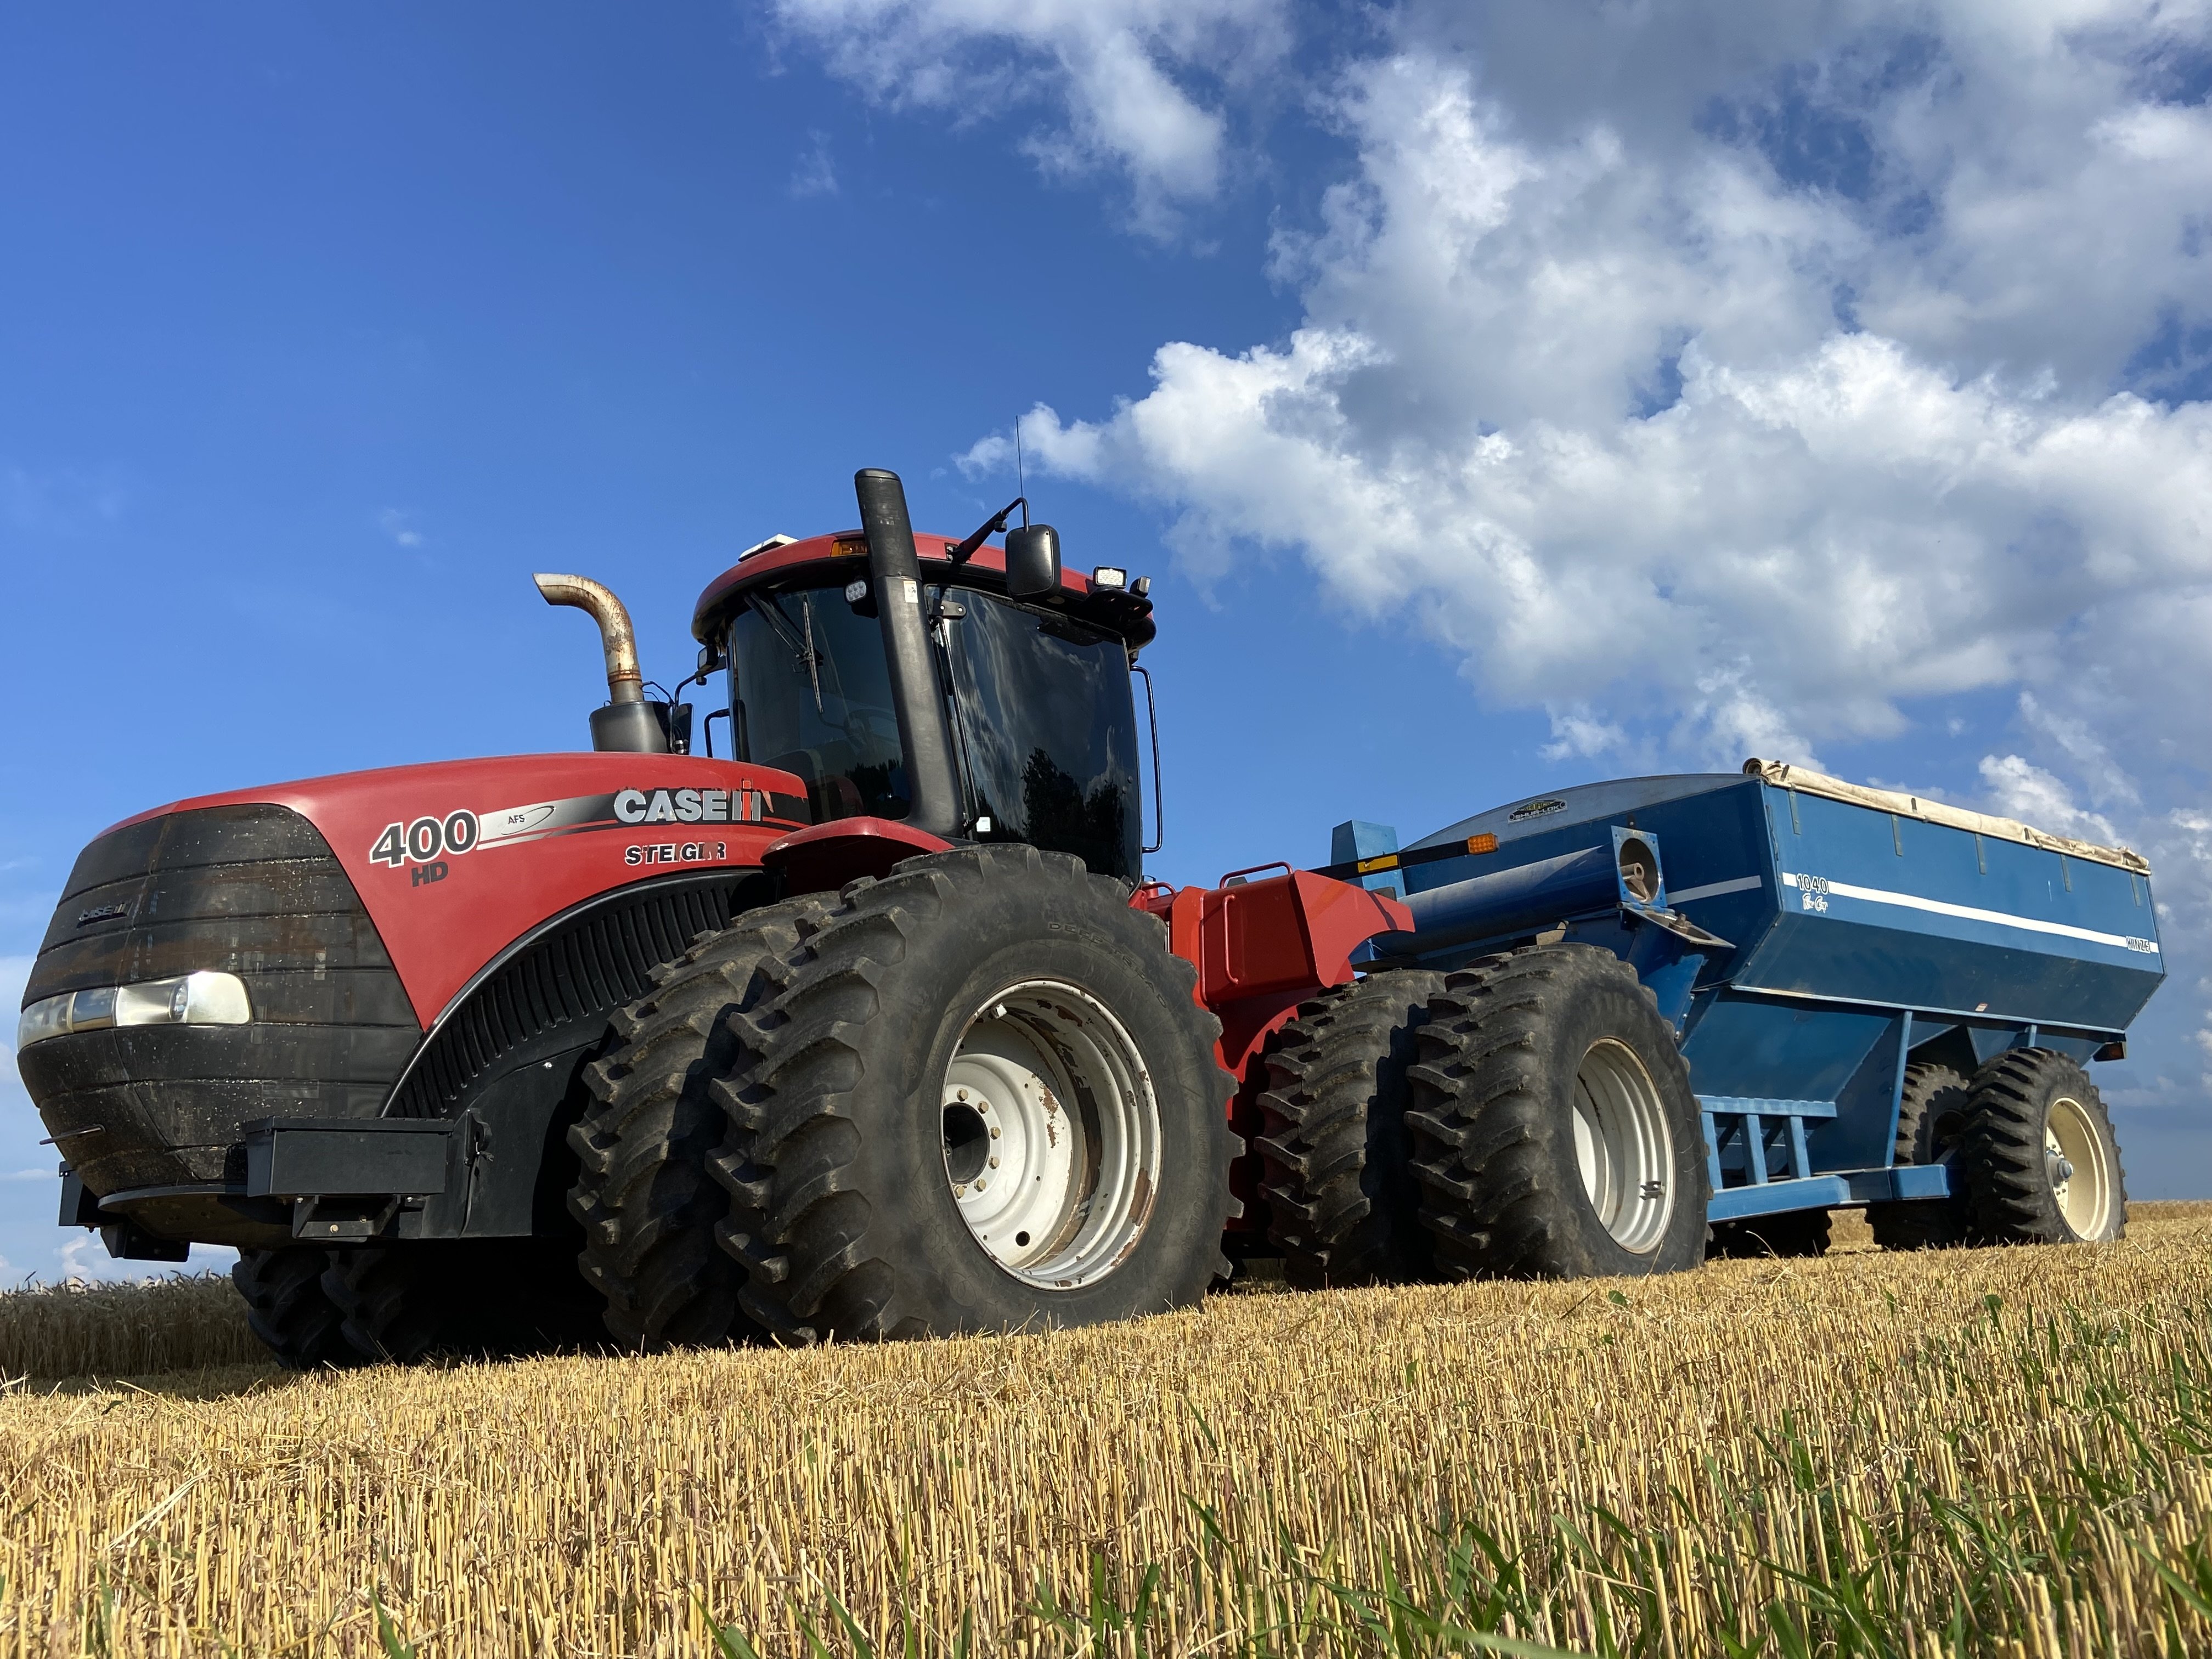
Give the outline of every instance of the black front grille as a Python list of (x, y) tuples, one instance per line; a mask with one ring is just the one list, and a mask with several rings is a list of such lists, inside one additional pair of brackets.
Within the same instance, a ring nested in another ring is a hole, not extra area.
[(494, 970), (432, 1036), (394, 1097), (388, 1115), (412, 1117), (445, 1117), (459, 1109), (482, 1080), (511, 1066), (518, 1056), (536, 1057), (543, 1038), (556, 1036), (561, 1047), (598, 1039), (612, 1012), (650, 989), (652, 969), (680, 955), (700, 933), (727, 927), (734, 915), (764, 897), (757, 872), (683, 878), (605, 897), (551, 927)]
[(144, 981), (203, 969), (234, 972), (247, 984), (254, 1018), (246, 1026), (143, 1026), (82, 1032), (36, 1042), (18, 1055), (24, 1080), (60, 1151), (94, 1193), (238, 1178), (240, 1123), (276, 1115), (374, 1116), (422, 1036), (397, 973), (352, 884), (314, 826), (287, 808), (257, 804), (168, 814), (131, 824), (92, 842), (79, 857), (29, 979), (24, 1006), (71, 990)]

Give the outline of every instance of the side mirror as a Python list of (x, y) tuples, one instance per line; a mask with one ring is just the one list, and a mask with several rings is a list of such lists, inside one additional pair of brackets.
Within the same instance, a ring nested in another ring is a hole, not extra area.
[(669, 751), (677, 754), (689, 754), (693, 723), (693, 705), (688, 702), (677, 702), (668, 705), (665, 716)]
[(1005, 536), (1006, 570), (1008, 595), (1017, 599), (1033, 599), (1057, 591), (1060, 584), (1060, 552), (1056, 531), (1049, 525), (1040, 524), (1009, 530)]

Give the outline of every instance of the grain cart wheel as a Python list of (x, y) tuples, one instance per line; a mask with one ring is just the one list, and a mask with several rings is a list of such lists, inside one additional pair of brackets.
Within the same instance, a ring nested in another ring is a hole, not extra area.
[(1261, 1097), (1267, 1132), (1255, 1143), (1262, 1160), (1261, 1188), (1268, 1203), (1268, 1237), (1284, 1253), (1285, 1278), (1302, 1287), (1403, 1282), (1425, 1279), (1434, 1271), (1429, 1235), (1417, 1222), (1418, 1194), (1410, 1168), (1404, 1116), (1409, 1096), (1405, 1073), (1415, 1056), (1414, 1030), (1428, 1018), (1428, 999), (1445, 987), (1442, 973), (1404, 970), (1377, 974), (1325, 993), (1299, 1006), (1297, 1017), (1271, 1040), (1265, 1057), (1269, 1088)]
[(1975, 1076), (1970, 1114), (1960, 1151), (1976, 1238), (1990, 1243), (2111, 1241), (2124, 1237), (2125, 1216), (2124, 1175), (2110, 1118), (2099, 1091), (2079, 1064), (2056, 1051), (2033, 1048), (2010, 1051), (1984, 1066)]
[(1670, 1028), (1632, 969), (1609, 952), (1586, 945), (1566, 944), (1528, 947), (1449, 975), (1418, 1034), (1421, 1060), (1408, 1072), (1415, 1109), (1409, 1112), (1423, 1222), (1435, 1236), (1437, 1265), (1452, 1274), (1568, 1278), (1603, 1274), (1644, 1274), (1686, 1269), (1703, 1260), (1709, 1184), (1701, 1117)]
[(716, 1087), (732, 1127), (714, 1168), (734, 1198), (723, 1244), (749, 1270), (744, 1310), (781, 1340), (873, 1339), (1098, 1322), (1194, 1304), (1227, 1266), (1221, 1250), (1235, 1139), (1224, 1115), (1233, 1084), (1214, 1060), (1218, 1022), (1194, 1002), (1194, 969), (1169, 951), (1164, 926), (1074, 859), (1006, 844), (907, 860), (886, 879), (854, 883), (830, 908), (800, 915), (778, 994), (745, 1017), (745, 1060)]
[(798, 944), (797, 921), (824, 912), (830, 900), (808, 896), (762, 908), (696, 941), (684, 957), (654, 972), (655, 989), (612, 1017), (616, 1047), (583, 1070), (592, 1101), (568, 1135), (580, 1167), (568, 1206), (586, 1233), (579, 1263), (586, 1279), (605, 1301), (606, 1331), (625, 1346), (647, 1350), (758, 1335), (738, 1309), (743, 1273), (714, 1243), (714, 1227), (727, 1215), (727, 1199), (707, 1172), (707, 1161), (728, 1133), (722, 1106), (710, 1085), (738, 1063), (739, 1021), (776, 988), (769, 970)]
[[(1898, 1165), (1929, 1166), (1954, 1158), (1967, 1123), (1972, 1098), (1969, 1080), (1952, 1067), (1931, 1063), (1910, 1066), (1905, 1073), (1894, 1154)], [(1972, 1228), (1967, 1200), (1963, 1194), (1947, 1199), (1868, 1206), (1868, 1218), (1877, 1244), (1888, 1250), (1953, 1248), (1967, 1243)]]
[(270, 1250), (241, 1250), (232, 1272), (233, 1282), (247, 1304), (249, 1328), (285, 1368), (301, 1370), (360, 1364), (364, 1357), (346, 1341), (341, 1330), (343, 1314), (327, 1297), (322, 1281), (329, 1253), (319, 1248), (294, 1246)]
[(1705, 1252), (1708, 1258), (1809, 1258), (1825, 1255), (1832, 1240), (1832, 1217), (1826, 1209), (1814, 1209), (1784, 1212), (1716, 1225)]

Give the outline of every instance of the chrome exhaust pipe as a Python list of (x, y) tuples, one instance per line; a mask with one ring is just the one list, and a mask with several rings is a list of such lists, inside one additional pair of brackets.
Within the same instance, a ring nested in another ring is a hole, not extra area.
[(548, 605), (582, 609), (594, 618), (601, 635), (609, 693), (609, 704), (591, 713), (590, 720), (593, 750), (606, 751), (667, 753), (665, 707), (644, 699), (633, 625), (627, 609), (615, 593), (603, 584), (580, 575), (540, 573), (533, 574), (534, 583)]

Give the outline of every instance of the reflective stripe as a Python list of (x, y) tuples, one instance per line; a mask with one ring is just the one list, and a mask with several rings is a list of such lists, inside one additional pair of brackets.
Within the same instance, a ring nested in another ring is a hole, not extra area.
[[(2091, 942), (2144, 954), (2160, 954), (2160, 946), (2154, 941), (1953, 903), (1907, 894), (1864, 887), (1831, 879), (1807, 878), (1824, 883), (1823, 890), (1832, 896), (1910, 908), (1934, 914)], [(1784, 887), (1800, 887), (1800, 874), (1784, 872), (1780, 878)]]
[(1753, 875), (1710, 884), (1698, 887), (1670, 892), (1668, 896), (1671, 902), (1679, 904), (1729, 894), (1755, 890), (1762, 886), (1762, 878)]

